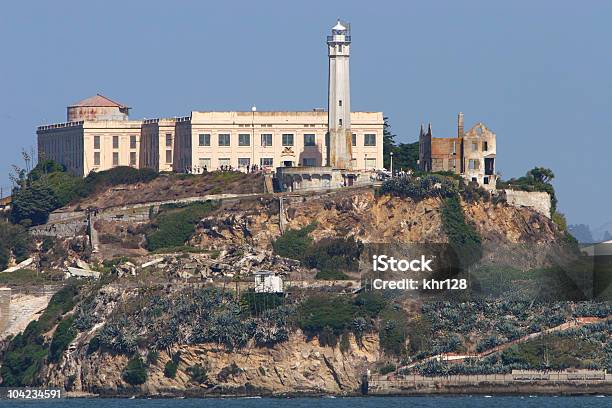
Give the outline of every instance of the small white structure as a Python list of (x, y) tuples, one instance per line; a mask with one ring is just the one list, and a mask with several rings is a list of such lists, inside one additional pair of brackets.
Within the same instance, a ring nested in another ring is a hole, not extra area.
[(270, 271), (260, 271), (254, 273), (255, 279), (255, 293), (283, 293), (283, 282), (281, 277)]

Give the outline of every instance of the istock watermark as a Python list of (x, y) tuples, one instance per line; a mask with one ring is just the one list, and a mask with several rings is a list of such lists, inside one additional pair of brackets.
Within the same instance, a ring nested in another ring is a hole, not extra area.
[[(407, 278), (403, 278), (397, 279), (397, 276), (393, 276), (393, 279), (385, 279), (381, 277), (370, 279), (371, 288), (377, 290), (434, 290), (438, 291), (443, 290), (464, 290), (468, 288), (468, 280), (464, 278), (436, 277), (436, 267), (446, 270), (448, 268), (444, 264), (444, 260), (440, 260), (436, 255), (422, 255), (408, 259), (382, 254), (372, 255), (372, 266), (371, 271), (376, 275), (384, 272), (389, 274), (408, 273), (415, 275)], [(436, 263), (436, 260), (441, 261)]]

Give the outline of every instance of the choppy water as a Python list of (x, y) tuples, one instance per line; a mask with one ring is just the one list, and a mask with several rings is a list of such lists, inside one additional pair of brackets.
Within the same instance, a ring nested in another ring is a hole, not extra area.
[(420, 397), (317, 398), (289, 398), (285, 399), (265, 398), (200, 399), (70, 399), (39, 401), (14, 401), (0, 400), (0, 407), (34, 407), (101, 408), (216, 408), (351, 408), (370, 408), (374, 407), (395, 408), (403, 408), (480, 407), (508, 408), (513, 407), (553, 408), (578, 407), (595, 408), (612, 406), (612, 396), (582, 396), (578, 397), (532, 396), (424, 396)]

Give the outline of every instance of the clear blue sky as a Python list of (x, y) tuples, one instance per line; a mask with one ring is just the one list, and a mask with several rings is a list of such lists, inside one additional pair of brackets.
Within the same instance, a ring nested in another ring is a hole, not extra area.
[(133, 118), (185, 115), (191, 110), (248, 110), (253, 103), (261, 110), (303, 110), (326, 106), (326, 49), (323, 41), (338, 16), (352, 23), (353, 38), (351, 74), (352, 110), (384, 111), (401, 143), (416, 140), (419, 123), (432, 121), (435, 136), (454, 135), (457, 111), (465, 113), (466, 127), (483, 120), (498, 136), (498, 167), (504, 178), (522, 175), (536, 165), (554, 169), (561, 211), (566, 213), (570, 222), (598, 225), (612, 220), (610, 205), (612, 201), (612, 1), (397, 1), (97, 1), (9, 1), (0, 6), (0, 139), (0, 185), (8, 187), (10, 164), (19, 163), (20, 149), (34, 147), (36, 125), (64, 121), (66, 105), (99, 92), (132, 106)]

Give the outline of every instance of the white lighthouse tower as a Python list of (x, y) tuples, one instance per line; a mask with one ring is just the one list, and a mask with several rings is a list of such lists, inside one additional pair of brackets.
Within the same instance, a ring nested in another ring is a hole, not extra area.
[(328, 156), (328, 165), (336, 169), (351, 170), (352, 148), (352, 134), (351, 130), (350, 105), (349, 62), (351, 38), (350, 33), (350, 24), (339, 20), (332, 30), (332, 35), (327, 37), (329, 64), (328, 99), (328, 131), (329, 135)]

